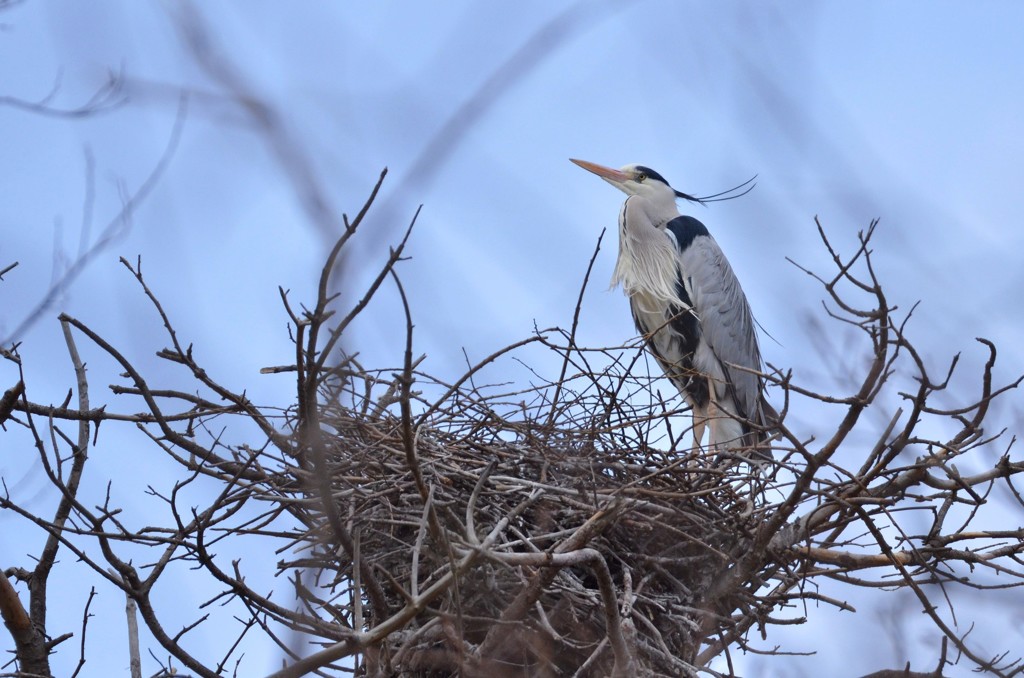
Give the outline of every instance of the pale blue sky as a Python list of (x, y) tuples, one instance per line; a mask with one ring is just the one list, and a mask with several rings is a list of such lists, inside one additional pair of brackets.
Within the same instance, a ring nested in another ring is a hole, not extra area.
[[(355, 213), (384, 165), (391, 171), (346, 274), (346, 292), (356, 296), (420, 203), (424, 208), (400, 271), (412, 304), (423, 369), (445, 379), (459, 376), (467, 354), (476, 360), (543, 327), (569, 324), (580, 282), (601, 227), (610, 227), (586, 300), (578, 341), (595, 346), (623, 344), (635, 333), (624, 298), (605, 289), (613, 265), (619, 193), (567, 162), (574, 156), (612, 166), (641, 161), (688, 193), (711, 194), (758, 174), (758, 187), (742, 200), (693, 209), (728, 253), (759, 320), (777, 341), (764, 340), (765, 358), (815, 386), (833, 387), (824, 364), (837, 360), (809, 346), (805, 318), (819, 309), (820, 289), (784, 259), (826, 268), (812, 219), (816, 216), (847, 251), (872, 218), (880, 217), (875, 261), (892, 299), (905, 309), (920, 299), (912, 336), (939, 372), (952, 354), (963, 350), (965, 384), (986, 356), (972, 341), (982, 335), (998, 344), (1003, 381), (1024, 371), (1021, 256), (1024, 137), (1024, 4), (1013, 2), (593, 2), (567, 10), (558, 2), (476, 3), (197, 3), (215, 49), (277, 114), (289, 148), (307, 162), (333, 210)], [(28, 1), (0, 13), (0, 95), (38, 101), (60, 83), (50, 104), (67, 109), (86, 101), (112, 69), (126, 76), (126, 105), (94, 118), (66, 121), (0, 105), (0, 266), (21, 262), (0, 284), (0, 337), (15, 329), (53, 275), (55, 247), (73, 256), (78, 246), (86, 190), (84, 148), (95, 158), (94, 235), (118, 211), (120, 182), (131, 192), (140, 185), (168, 142), (180, 89), (193, 91), (181, 143), (163, 180), (133, 219), (130, 232), (99, 256), (51, 310), (20, 339), (32, 399), (60, 402), (73, 381), (55, 316), (64, 310), (86, 321), (148, 371), (152, 381), (178, 378), (151, 358), (165, 343), (161, 328), (117, 258), (141, 255), (148, 280), (210, 371), (264, 403), (288, 402), (291, 378), (258, 375), (259, 367), (288, 362), (291, 352), (277, 286), (291, 289), (295, 300), (310, 301), (328, 237), (303, 208), (274, 150), (193, 57), (177, 24), (181, 3)], [(856, 617), (809, 610), (812, 623), (772, 638), (804, 652), (842, 634), (859, 634), (813, 659), (746, 660), (750, 675), (817, 675), (839, 665), (843, 673), (899, 666), (903, 655), (865, 630), (878, 620), (869, 608)], [(395, 294), (388, 288), (349, 338), (368, 366), (398, 365), (405, 340)], [(124, 460), (101, 444), (93, 456), (96, 488), (111, 474), (125, 503), (145, 511), (146, 498), (118, 468), (163, 468), (148, 452)], [(0, 566), (25, 565), (20, 523), (0, 515)], [(8, 481), (24, 477), (26, 448), (14, 450), (4, 442), (0, 471)], [(116, 403), (102, 388), (117, 372), (93, 351), (94, 401)], [(97, 603), (119, 628), (121, 600), (108, 589)], [(1001, 411), (1001, 425), (1020, 426), (1020, 398), (1016, 393)], [(109, 658), (93, 656), (89, 670), (121, 670), (120, 643)], [(38, 479), (11, 491), (48, 507)], [(433, 145), (436, 133), (454, 120), (459, 133), (448, 146)], [(912, 658), (930, 663), (936, 635)], [(497, 94), (483, 102), (473, 98), (490, 80)], [(11, 365), (0, 365), (0, 386), (15, 381)], [(66, 630), (77, 630), (78, 607), (73, 605)], [(551, 359), (537, 353), (535, 368), (543, 372)], [(509, 379), (526, 378), (510, 361)]]

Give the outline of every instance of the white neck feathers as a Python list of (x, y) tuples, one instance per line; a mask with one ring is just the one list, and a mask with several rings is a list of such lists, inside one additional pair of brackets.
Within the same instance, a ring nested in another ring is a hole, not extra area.
[(673, 239), (669, 238), (664, 230), (664, 224), (679, 214), (674, 202), (669, 205), (660, 205), (641, 196), (631, 196), (624, 202), (619, 219), (619, 253), (612, 279), (612, 287), (620, 285), (628, 296), (650, 296), (657, 300), (682, 305), (676, 286), (679, 274), (677, 249)]

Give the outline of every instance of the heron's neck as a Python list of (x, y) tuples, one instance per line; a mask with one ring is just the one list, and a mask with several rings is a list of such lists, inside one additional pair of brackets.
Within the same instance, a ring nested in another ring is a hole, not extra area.
[(663, 200), (651, 199), (644, 197), (637, 196), (633, 199), (638, 201), (639, 205), (654, 227), (661, 229), (670, 221), (680, 215), (679, 211), (674, 198), (670, 200)]
[(621, 285), (628, 296), (642, 295), (665, 302), (680, 303), (676, 286), (678, 276), (677, 251), (673, 240), (665, 235), (664, 224), (679, 215), (674, 203), (660, 206), (655, 202), (639, 196), (633, 196), (624, 203), (619, 220), (620, 232), (619, 253), (612, 281), (612, 286)]

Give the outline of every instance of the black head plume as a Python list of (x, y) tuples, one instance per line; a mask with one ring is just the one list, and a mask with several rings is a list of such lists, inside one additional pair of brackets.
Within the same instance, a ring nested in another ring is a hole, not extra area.
[(685, 200), (703, 205), (712, 202), (716, 202), (729, 200), (741, 197), (751, 191), (756, 185), (755, 181), (758, 175), (755, 175), (746, 181), (734, 187), (721, 192), (701, 197), (696, 197), (676, 190), (675, 193), (677, 197)]

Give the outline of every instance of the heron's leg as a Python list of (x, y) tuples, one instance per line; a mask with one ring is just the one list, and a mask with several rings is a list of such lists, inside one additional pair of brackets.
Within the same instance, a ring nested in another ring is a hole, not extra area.
[(709, 389), (709, 402), (706, 409), (709, 429), (708, 449), (717, 455), (726, 454), (742, 445), (743, 428), (735, 414), (736, 408), (723, 382), (717, 380), (713, 377), (708, 377)]
[(701, 448), (701, 442), (706, 426), (706, 418), (695, 410), (693, 411), (693, 422), (692, 429), (693, 443), (691, 451), (694, 454), (698, 453)]
[(701, 442), (707, 427), (708, 415), (706, 406), (702, 407), (692, 398), (687, 398), (691, 408), (692, 418), (692, 423), (691, 432), (693, 440), (693, 444), (691, 450), (691, 454), (695, 456), (701, 451)]

